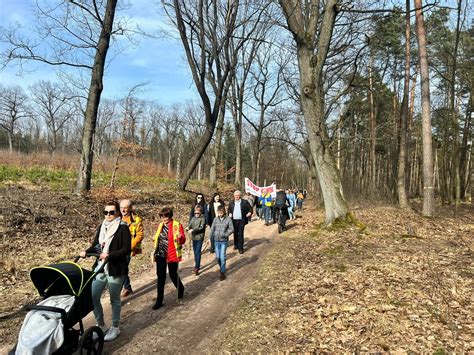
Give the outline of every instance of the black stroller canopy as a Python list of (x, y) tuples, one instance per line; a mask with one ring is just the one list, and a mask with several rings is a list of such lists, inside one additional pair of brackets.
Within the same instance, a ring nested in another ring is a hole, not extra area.
[(30, 278), (41, 296), (66, 295), (71, 295), (80, 296), (85, 286), (91, 281), (90, 279), (93, 274), (93, 272), (81, 268), (78, 264), (71, 262), (62, 262), (64, 263), (53, 264), (46, 266), (35, 267), (30, 272)]

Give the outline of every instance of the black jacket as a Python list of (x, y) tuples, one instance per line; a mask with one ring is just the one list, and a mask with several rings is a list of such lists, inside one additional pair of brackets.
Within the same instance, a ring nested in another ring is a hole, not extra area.
[(289, 205), (286, 194), (284, 191), (279, 191), (276, 193), (275, 206), (276, 207), (280, 207), (287, 206)]
[[(244, 222), (244, 224), (248, 224), (248, 217), (246, 216), (248, 213), (252, 213), (252, 208), (247, 200), (241, 199), (241, 209), (242, 219)], [(234, 206), (234, 200), (233, 200), (229, 203), (228, 212), (229, 214), (233, 214)]]
[[(128, 266), (127, 257), (131, 252), (131, 235), (127, 224), (121, 222), (110, 244), (108, 260), (108, 272), (110, 276), (123, 276), (128, 274)], [(100, 225), (99, 225), (94, 239), (90, 247), (86, 251), (86, 253), (95, 253), (100, 248), (99, 243)]]
[[(213, 221), (216, 216), (213, 206), (213, 202), (210, 202), (207, 206), (207, 220), (206, 218), (207, 225), (212, 226)], [(225, 207), (225, 205), (224, 201), (221, 200), (219, 201), (221, 206)]]

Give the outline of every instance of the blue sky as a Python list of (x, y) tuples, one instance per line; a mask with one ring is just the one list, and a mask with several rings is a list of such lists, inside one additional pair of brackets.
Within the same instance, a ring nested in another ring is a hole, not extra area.
[[(196, 99), (197, 95), (184, 54), (181, 43), (177, 40), (164, 38), (156, 39), (142, 37), (136, 39), (139, 41), (138, 45), (133, 45), (124, 39), (118, 39), (124, 49), (116, 56), (107, 68), (104, 84), (103, 97), (112, 98), (124, 97), (130, 88), (139, 83), (147, 82), (148, 84), (140, 95), (141, 98), (154, 100), (161, 104), (168, 105), (185, 101), (191, 99)], [(166, 26), (164, 19), (159, 13), (160, 9), (159, 1), (141, 0), (130, 0), (132, 6), (124, 12), (133, 23), (138, 24), (143, 31), (154, 32), (160, 27)], [(26, 89), (30, 85), (39, 80), (55, 80), (56, 74), (52, 68), (44, 64), (33, 63), (27, 67), (28, 71), (18, 76), (17, 69), (10, 66), (0, 72), (0, 81), (3, 85), (20, 84)], [(5, 27), (18, 23), (27, 26), (34, 22), (32, 11), (35, 0), (0, 0), (0, 24)], [(0, 50), (4, 47), (0, 43)]]

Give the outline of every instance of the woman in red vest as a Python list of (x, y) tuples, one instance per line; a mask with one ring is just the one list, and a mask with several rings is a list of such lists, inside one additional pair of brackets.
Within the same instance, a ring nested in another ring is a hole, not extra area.
[(180, 222), (173, 220), (173, 212), (171, 208), (164, 207), (159, 214), (162, 220), (154, 237), (154, 261), (156, 262), (157, 282), (157, 299), (152, 308), (155, 310), (160, 308), (163, 304), (163, 298), (166, 279), (166, 272), (167, 268), (171, 279), (177, 290), (177, 295), (178, 299), (182, 299), (184, 294), (184, 286), (179, 277), (178, 272), (178, 265), (182, 257), (182, 246), (186, 241), (184, 229)]

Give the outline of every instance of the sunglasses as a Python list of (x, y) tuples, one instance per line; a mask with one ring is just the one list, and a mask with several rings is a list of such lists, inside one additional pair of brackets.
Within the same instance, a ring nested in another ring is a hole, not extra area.
[(115, 210), (111, 211), (108, 211), (104, 210), (103, 212), (104, 216), (109, 215), (115, 215), (116, 213), (116, 211)]

